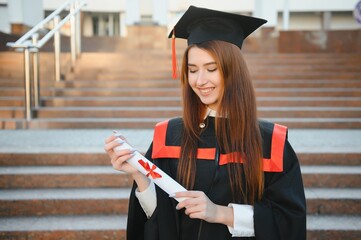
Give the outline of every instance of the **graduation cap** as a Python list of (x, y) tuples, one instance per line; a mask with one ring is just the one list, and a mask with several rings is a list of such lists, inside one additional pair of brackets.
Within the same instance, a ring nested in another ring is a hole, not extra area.
[(177, 78), (175, 72), (176, 67), (175, 60), (175, 38), (180, 38), (187, 39), (188, 45), (200, 43), (213, 40), (219, 40), (231, 43), (237, 46), (241, 49), (243, 40), (263, 24), (267, 22), (266, 20), (249, 16), (230, 13), (203, 8), (199, 8), (191, 5), (174, 27), (168, 37), (172, 39), (173, 69), (173, 78)]

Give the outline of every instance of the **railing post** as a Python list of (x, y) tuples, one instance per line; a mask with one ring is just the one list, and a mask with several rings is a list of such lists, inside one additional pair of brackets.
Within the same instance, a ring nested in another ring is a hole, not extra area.
[[(40, 100), (39, 61), (39, 50), (48, 42), (50, 38), (54, 37), (55, 79), (58, 83), (61, 79), (60, 57), (61, 53), (61, 39), (60, 30), (64, 25), (70, 21), (71, 33), (71, 49), (72, 71), (74, 68), (76, 59), (81, 50), (80, 9), (86, 4), (84, 0), (81, 1), (77, 0), (67, 0), (66, 2), (35, 26), (19, 39), (15, 42), (8, 42), (6, 45), (15, 49), (21, 49), (24, 53), (24, 67), (25, 115), (26, 121), (30, 121), (33, 117), (33, 107), (39, 108), (41, 104)], [(39, 30), (43, 28), (45, 24), (49, 24), (52, 20), (54, 24), (54, 28), (51, 30), (40, 39), (38, 34)], [(64, 19), (60, 20), (59, 14), (68, 8), (70, 5), (70, 13)], [(31, 82), (32, 76), (33, 78), (33, 82)], [(34, 90), (34, 95), (31, 94)]]
[[(60, 65), (60, 51), (61, 53), (60, 44), (60, 40), (61, 42), (60, 35), (60, 30), (58, 30), (54, 35), (54, 47), (55, 65), (55, 78), (56, 82), (59, 82), (61, 80)], [(54, 19), (54, 28), (58, 25), (60, 21), (60, 17), (59, 16), (55, 16)]]
[[(40, 92), (39, 73), (39, 52), (38, 48), (34, 48), (33, 50), (32, 48), (33, 54), (33, 80), (34, 98), (34, 106), (35, 108), (39, 108), (40, 104)], [(33, 34), (32, 37), (32, 44), (35, 46), (37, 46), (39, 34)]]
[[(81, 52), (81, 17), (80, 10), (76, 15), (76, 46), (76, 52), (78, 58)], [(75, 7), (78, 8), (80, 4), (79, 5), (79, 1), (76, 1), (75, 4), (76, 4)]]
[(70, 13), (72, 14), (70, 18), (70, 32), (71, 50), (71, 55), (72, 69), (74, 68), (76, 59), (76, 24), (75, 17), (73, 14), (75, 9), (75, 5), (73, 2), (70, 7)]
[(30, 55), (29, 47), (25, 47), (27, 48), (24, 48), (24, 73), (25, 85), (24, 83), (25, 89), (25, 111), (26, 119), (27, 121), (31, 121), (32, 117), (31, 98), (31, 93), (30, 70), (31, 72), (30, 66), (31, 62)]

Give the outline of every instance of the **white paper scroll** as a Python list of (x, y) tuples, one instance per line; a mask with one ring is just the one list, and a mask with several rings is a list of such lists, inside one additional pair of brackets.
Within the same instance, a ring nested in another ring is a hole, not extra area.
[[(150, 179), (163, 190), (170, 195), (172, 195), (177, 192), (188, 191), (184, 187), (177, 182), (155, 165), (147, 159), (136, 150), (135, 149), (134, 156), (127, 161), (128, 163), (139, 171)], [(133, 149), (128, 143), (124, 142), (123, 144), (115, 148), (115, 151), (129, 149)], [(179, 202), (187, 198), (174, 198)]]

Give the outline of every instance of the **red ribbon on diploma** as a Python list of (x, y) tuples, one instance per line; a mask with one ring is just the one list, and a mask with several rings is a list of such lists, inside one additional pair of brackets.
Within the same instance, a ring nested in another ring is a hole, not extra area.
[(144, 162), (141, 158), (139, 161), (138, 159), (138, 163), (147, 171), (148, 171), (147, 178), (149, 175), (154, 179), (163, 177), (160, 174), (154, 171), (157, 168), (156, 165), (152, 165), (151, 169), (148, 162)]

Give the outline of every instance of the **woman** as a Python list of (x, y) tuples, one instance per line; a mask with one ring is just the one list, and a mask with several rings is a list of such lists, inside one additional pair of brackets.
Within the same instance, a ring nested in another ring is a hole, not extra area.
[[(183, 97), (183, 117), (169, 120), (158, 124), (155, 129), (153, 142), (145, 156), (165, 172), (182, 184), (188, 191), (169, 196), (126, 162), (132, 155), (132, 150), (113, 151), (121, 144), (116, 135), (109, 137), (106, 141), (105, 149), (109, 155), (114, 168), (131, 174), (135, 181), (130, 198), (127, 233), (127, 240), (140, 239), (245, 239), (306, 239), (306, 226), (305, 197), (299, 165), (296, 155), (287, 140), (287, 129), (282, 126), (267, 122), (257, 120), (257, 115), (255, 95), (251, 80), (240, 50), (244, 39), (266, 21), (260, 19), (201, 8), (190, 7), (171, 32), (172, 36), (188, 39), (188, 46), (183, 59), (181, 74)], [(187, 198), (178, 203), (173, 198)]]

